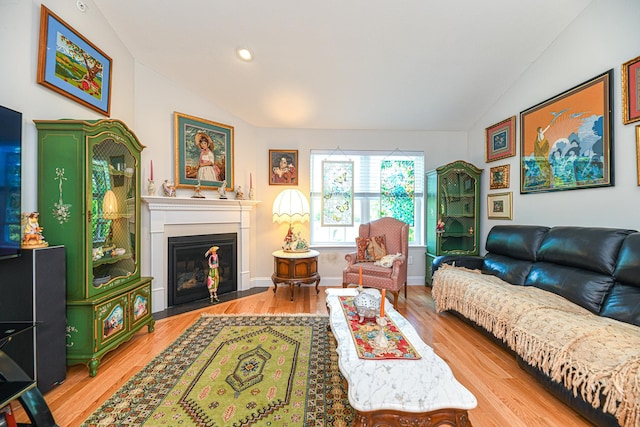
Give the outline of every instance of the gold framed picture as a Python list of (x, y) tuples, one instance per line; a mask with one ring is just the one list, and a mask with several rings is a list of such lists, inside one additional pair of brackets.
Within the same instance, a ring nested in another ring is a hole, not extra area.
[(505, 192), (503, 193), (496, 193), (487, 195), (488, 209), (488, 219), (505, 219), (512, 220), (512, 192)]
[(509, 188), (510, 184), (510, 164), (503, 165), (490, 168), (490, 189), (505, 189)]

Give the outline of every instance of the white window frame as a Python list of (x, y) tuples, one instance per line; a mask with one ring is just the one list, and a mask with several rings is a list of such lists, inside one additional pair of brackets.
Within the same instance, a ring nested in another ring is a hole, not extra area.
[[(425, 204), (424, 183), (424, 151), (404, 151), (396, 150), (392, 152), (372, 150), (311, 150), (310, 154), (310, 208), (311, 212), (310, 227), (310, 245), (316, 247), (349, 247), (354, 245), (358, 232), (359, 225), (379, 218), (380, 184), (379, 169), (370, 169), (384, 160), (405, 160), (412, 159), (415, 163), (415, 199), (414, 224), (410, 229), (410, 246), (424, 246), (424, 225), (425, 221), (424, 208)], [(354, 222), (352, 226), (322, 226), (321, 222), (322, 172), (322, 160), (345, 161), (354, 161)], [(363, 167), (368, 164), (373, 165), (368, 168)]]

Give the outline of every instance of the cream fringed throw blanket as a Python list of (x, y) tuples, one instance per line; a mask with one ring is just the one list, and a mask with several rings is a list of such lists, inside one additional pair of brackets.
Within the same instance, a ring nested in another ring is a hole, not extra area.
[(640, 327), (595, 315), (581, 307), (555, 294), (537, 288), (512, 285), (496, 277), (482, 274), (478, 271), (444, 265), (434, 274), (432, 294), (438, 311), (454, 310), (481, 326), (503, 341), (530, 365), (536, 367), (596, 407), (602, 406), (606, 412), (613, 414), (622, 427), (640, 426)]

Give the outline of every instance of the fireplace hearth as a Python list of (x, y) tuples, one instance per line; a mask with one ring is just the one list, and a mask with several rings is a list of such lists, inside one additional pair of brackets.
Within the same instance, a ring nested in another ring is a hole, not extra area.
[(238, 291), (237, 282), (237, 233), (224, 233), (219, 234), (196, 235), (173, 237), (168, 237), (168, 307), (173, 307), (209, 298), (209, 294), (207, 286), (207, 279), (209, 270), (208, 259), (205, 254), (211, 246), (218, 246), (219, 270), (220, 280), (217, 295)]

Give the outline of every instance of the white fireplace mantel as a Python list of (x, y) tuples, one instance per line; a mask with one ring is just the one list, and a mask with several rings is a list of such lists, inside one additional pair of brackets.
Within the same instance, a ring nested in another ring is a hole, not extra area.
[(142, 273), (153, 277), (152, 287), (153, 291), (152, 313), (167, 309), (168, 294), (167, 285), (168, 237), (216, 233), (236, 232), (238, 236), (238, 291), (250, 289), (250, 245), (251, 211), (260, 202), (252, 200), (218, 199), (207, 199), (176, 197), (143, 196), (142, 200), (146, 206), (142, 216), (142, 229), (143, 251), (149, 251), (149, 264), (146, 273), (144, 262)]

